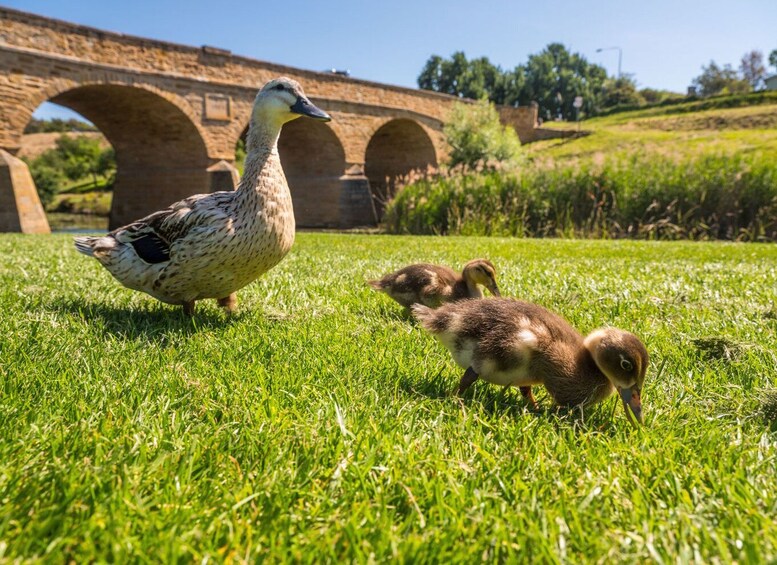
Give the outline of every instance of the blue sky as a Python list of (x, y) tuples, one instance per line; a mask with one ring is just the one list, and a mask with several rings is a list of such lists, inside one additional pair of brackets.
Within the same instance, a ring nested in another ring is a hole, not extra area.
[[(354, 77), (412, 87), (427, 58), (434, 53), (446, 57), (457, 50), (463, 50), (469, 58), (484, 56), (505, 68), (512, 68), (556, 40), (616, 75), (618, 54), (615, 50), (596, 52), (597, 48), (615, 46), (622, 48), (622, 72), (632, 74), (639, 86), (683, 91), (710, 60), (738, 67), (741, 55), (754, 48), (766, 54), (777, 47), (777, 0), (618, 0), (536, 0), (532, 2), (520, 0), (394, 0), (390, 1), (348, 0), (319, 1), (287, 0), (241, 2), (230, 0), (138, 0), (118, 2), (114, 0), (0, 0), (9, 7), (118, 32), (196, 46), (206, 44), (228, 49), (237, 54), (312, 70), (349, 69)], [(70, 116), (49, 103), (37, 111), (37, 116)]]

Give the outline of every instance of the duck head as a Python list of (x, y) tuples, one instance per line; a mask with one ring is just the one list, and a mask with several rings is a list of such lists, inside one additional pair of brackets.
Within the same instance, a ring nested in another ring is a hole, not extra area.
[(641, 393), (649, 360), (649, 356), (643, 343), (634, 335), (628, 332), (614, 328), (606, 328), (596, 330), (589, 334), (584, 341), (585, 346), (591, 354), (596, 364), (620, 394), (629, 419), (631, 421), (629, 414), (633, 415), (637, 423), (642, 423)]
[(305, 94), (300, 84), (292, 79), (281, 77), (266, 83), (258, 93), (253, 108), (252, 119), (272, 123), (278, 127), (301, 116), (305, 116), (320, 121), (328, 122), (332, 119), (328, 114), (311, 103)]
[(494, 265), (488, 259), (474, 259), (466, 264), (462, 272), (463, 278), (471, 283), (483, 285), (495, 296), (501, 296), (496, 280), (496, 273)]

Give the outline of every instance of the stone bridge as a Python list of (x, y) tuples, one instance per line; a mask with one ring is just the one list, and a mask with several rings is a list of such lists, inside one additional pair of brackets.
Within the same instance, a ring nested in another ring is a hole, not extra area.
[[(219, 48), (185, 46), (108, 32), (0, 7), (0, 231), (44, 232), (49, 230), (26, 166), (13, 155), (18, 151), (23, 131), (37, 107), (47, 100), (74, 110), (98, 126), (116, 151), (117, 171), (109, 226), (117, 227), (189, 195), (233, 188), (236, 177), (234, 166), (236, 143), (245, 134), (255, 93), (268, 80), (283, 75), (299, 80), (314, 103), (332, 115), (333, 121), (326, 124), (299, 119), (284, 126), (278, 148), (290, 186), (299, 227), (350, 227), (376, 224), (386, 199), (407, 176), (433, 169), (447, 154), (441, 129), (456, 97), (354, 79), (330, 73), (313, 72), (237, 56)], [(531, 140), (536, 124), (536, 108), (508, 108), (502, 116), (515, 127), (523, 141)]]

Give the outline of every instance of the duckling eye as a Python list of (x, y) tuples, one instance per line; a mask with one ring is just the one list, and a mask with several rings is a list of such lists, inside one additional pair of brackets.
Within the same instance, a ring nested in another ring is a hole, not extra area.
[(633, 369), (633, 365), (629, 360), (625, 359), (621, 359), (620, 363), (620, 367), (625, 371), (630, 373)]

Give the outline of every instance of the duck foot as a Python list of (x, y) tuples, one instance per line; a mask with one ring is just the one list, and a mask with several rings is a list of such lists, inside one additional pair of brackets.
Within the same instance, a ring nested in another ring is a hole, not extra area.
[(478, 379), (478, 375), (471, 366), (465, 372), (460, 381), (457, 393), (461, 397), (467, 389)]
[(191, 317), (194, 315), (195, 309), (195, 301), (191, 300), (193, 301), (185, 302), (182, 304), (184, 313), (186, 316)]
[(217, 299), (218, 306), (223, 308), (228, 314), (232, 314), (236, 312), (237, 308), (237, 296), (235, 291), (226, 297)]
[(530, 403), (531, 407), (534, 411), (539, 411), (539, 406), (534, 397), (530, 386), (523, 386), (518, 388), (519, 389), (523, 397)]

